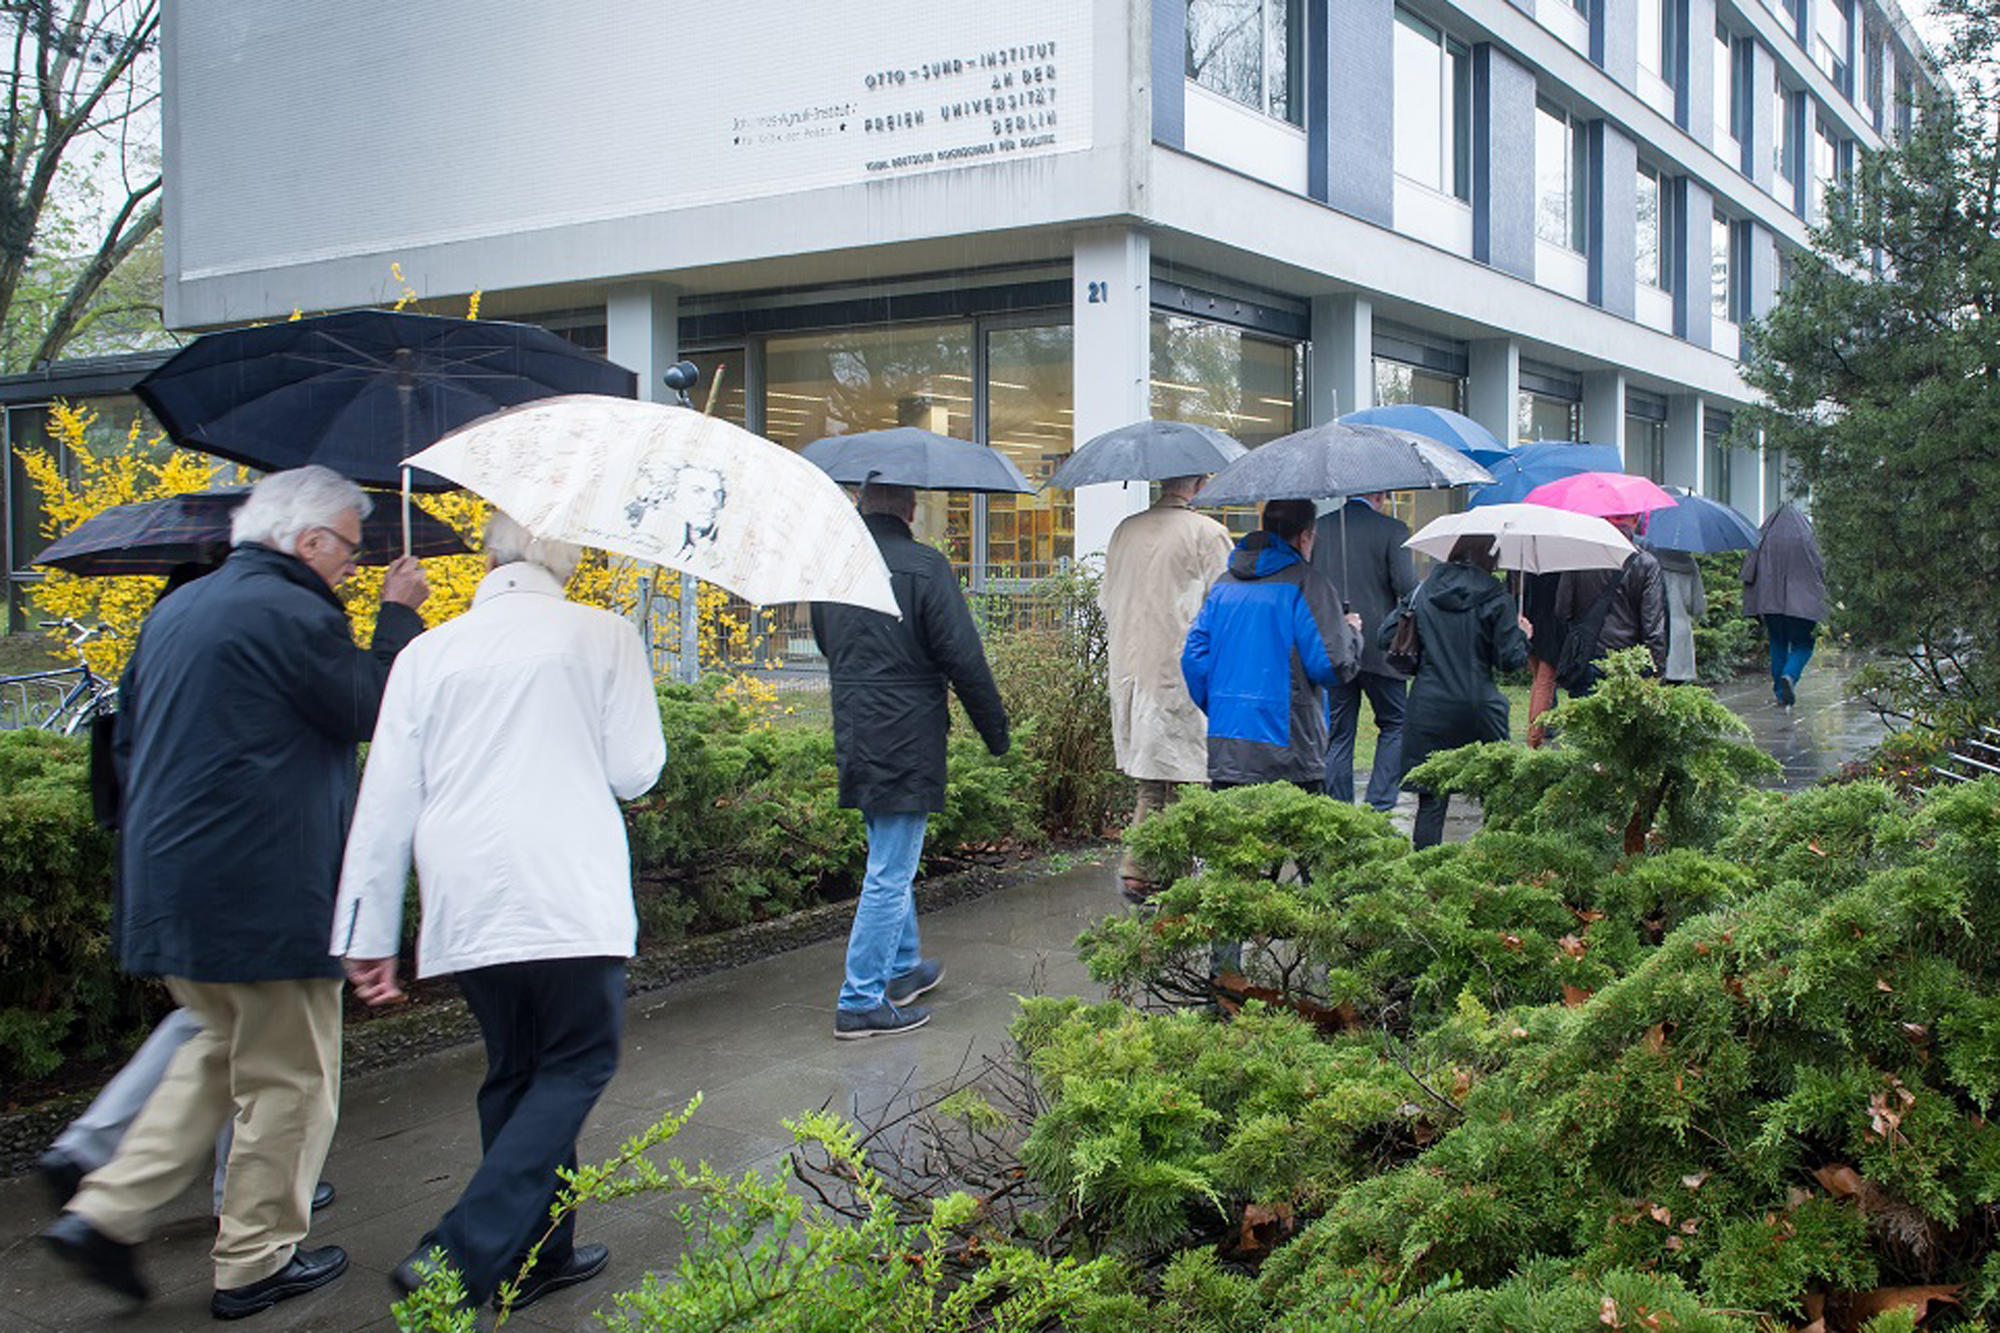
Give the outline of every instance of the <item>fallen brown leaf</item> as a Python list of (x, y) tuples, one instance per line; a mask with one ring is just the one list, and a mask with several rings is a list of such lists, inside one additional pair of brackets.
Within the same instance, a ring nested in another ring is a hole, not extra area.
[(1663, 1052), (1666, 1044), (1666, 1038), (1664, 1024), (1656, 1024), (1648, 1029), (1644, 1041), (1647, 1049), (1656, 1054)]
[(1820, 1185), (1836, 1198), (1855, 1198), (1861, 1196), (1865, 1188), (1865, 1183), (1854, 1167), (1843, 1164), (1828, 1164), (1815, 1169), (1812, 1173)]
[(1558, 940), (1558, 945), (1565, 954), (1574, 959), (1581, 959), (1587, 951), (1588, 947), (1587, 943), (1576, 935), (1570, 934), (1562, 937)]
[(1928, 1315), (1932, 1302), (1956, 1305), (1963, 1284), (1882, 1288), (1853, 1294), (1849, 1306), (1850, 1317), (1857, 1325), (1874, 1316), (1894, 1309), (1916, 1308), (1919, 1322)]
[(1579, 1007), (1585, 1004), (1591, 997), (1594, 992), (1565, 983), (1562, 988), (1564, 1005), (1568, 1007)]

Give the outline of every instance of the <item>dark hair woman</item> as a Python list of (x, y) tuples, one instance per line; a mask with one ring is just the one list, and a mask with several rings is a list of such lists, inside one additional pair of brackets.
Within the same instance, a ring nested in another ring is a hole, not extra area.
[[(1403, 738), (1403, 766), (1406, 775), (1432, 753), (1470, 743), (1509, 739), (1509, 706), (1492, 679), (1496, 670), (1516, 670), (1527, 661), (1530, 626), (1492, 574), (1497, 556), (1489, 537), (1468, 535), (1457, 540), (1446, 562), (1436, 566), (1415, 592), (1382, 621), (1377, 640), (1386, 650), (1403, 618), (1414, 614), (1422, 647), (1421, 663), (1409, 690)], [(1412, 840), (1418, 849), (1441, 842), (1449, 796), (1417, 787), (1419, 800)]]

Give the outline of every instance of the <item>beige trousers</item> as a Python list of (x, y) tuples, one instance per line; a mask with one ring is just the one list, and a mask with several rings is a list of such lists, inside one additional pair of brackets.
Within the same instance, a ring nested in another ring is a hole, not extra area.
[(153, 1215), (210, 1170), (217, 1133), (226, 1121), (234, 1120), (218, 1233), (212, 1252), (217, 1290), (258, 1283), (286, 1266), (309, 1229), (310, 1201), (334, 1132), (337, 1115), (341, 1045), (340, 981), (319, 979), (220, 984), (167, 977), (164, 982), (175, 1000), (200, 1022), (201, 1031), (184, 1043), (110, 1162), (86, 1178), (69, 1208), (112, 1240), (135, 1245), (147, 1236)]
[[(1153, 814), (1163, 809), (1175, 799), (1178, 789), (1177, 784), (1162, 780), (1135, 779), (1136, 793), (1134, 812), (1129, 827), (1135, 827)], [(1121, 861), (1119, 871), (1121, 878), (1140, 878), (1142, 871), (1128, 847)]]

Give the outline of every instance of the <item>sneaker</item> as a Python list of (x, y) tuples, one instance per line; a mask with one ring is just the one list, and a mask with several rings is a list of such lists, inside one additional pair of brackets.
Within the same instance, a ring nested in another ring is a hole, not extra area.
[(836, 1010), (834, 1034), (838, 1040), (857, 1040), (871, 1037), (895, 1035), (912, 1031), (926, 1024), (930, 1018), (930, 1011), (920, 1005), (902, 1010), (887, 1002), (870, 1011)]
[(893, 978), (887, 986), (886, 997), (888, 1003), (899, 1008), (906, 1005), (935, 988), (942, 981), (944, 970), (940, 961), (924, 959), (909, 971)]
[(285, 1267), (261, 1281), (234, 1288), (217, 1290), (212, 1294), (211, 1315), (218, 1319), (234, 1319), (256, 1314), (271, 1307), (280, 1301), (311, 1292), (339, 1278), (348, 1268), (348, 1255), (338, 1245), (314, 1249), (297, 1249)]

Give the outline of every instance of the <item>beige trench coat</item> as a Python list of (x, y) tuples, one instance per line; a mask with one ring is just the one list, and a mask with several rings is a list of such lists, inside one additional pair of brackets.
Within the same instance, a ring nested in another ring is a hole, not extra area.
[(1107, 549), (1099, 602), (1106, 616), (1109, 642), (1108, 680), (1116, 759), (1121, 771), (1136, 779), (1178, 782), (1207, 782), (1206, 719), (1188, 695), (1179, 664), (1184, 640), (1211, 584), (1224, 570), (1234, 543), (1221, 523), (1192, 511), (1182, 499), (1165, 498), (1148, 510), (1125, 519), (1114, 531)]

